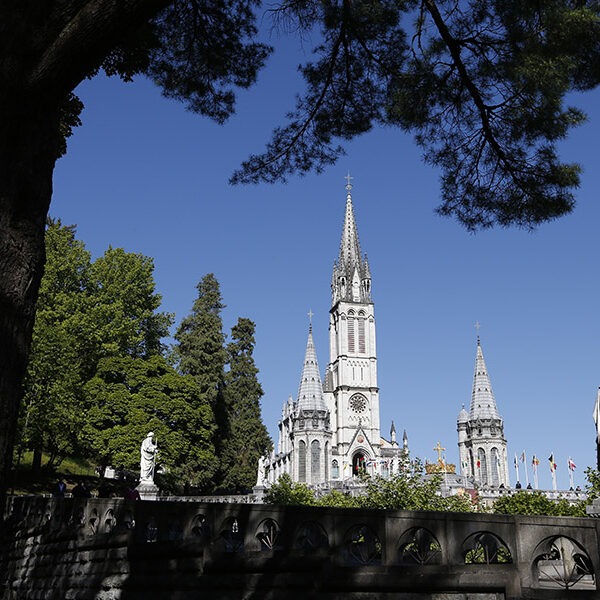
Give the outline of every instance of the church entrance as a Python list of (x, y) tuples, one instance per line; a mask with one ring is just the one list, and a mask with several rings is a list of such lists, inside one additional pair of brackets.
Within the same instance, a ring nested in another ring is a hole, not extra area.
[(352, 462), (352, 475), (357, 476), (361, 472), (365, 471), (366, 464), (366, 460), (365, 456), (363, 452), (359, 451), (354, 454)]

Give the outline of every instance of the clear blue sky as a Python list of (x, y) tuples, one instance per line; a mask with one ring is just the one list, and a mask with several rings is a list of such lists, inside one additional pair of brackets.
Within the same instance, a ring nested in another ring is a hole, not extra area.
[(217, 274), (225, 301), (224, 322), (227, 330), (243, 315), (257, 322), (256, 359), (264, 391), (263, 418), (274, 438), (283, 400), (297, 392), (307, 334), (307, 312), (312, 308), (315, 339), (322, 373), (327, 363), (331, 265), (338, 253), (345, 199), (344, 176), (349, 169), (354, 177), (353, 197), (362, 249), (369, 254), (377, 324), (382, 433), (387, 434), (392, 418), (400, 431), (406, 427), (412, 454), (434, 460), (433, 446), (440, 440), (452, 462), (458, 462), (456, 418), (463, 402), (469, 407), (475, 356), (475, 320), (480, 320), (483, 350), (512, 454), (525, 450), (540, 457), (540, 486), (551, 487), (547, 456), (556, 452), (559, 488), (568, 486), (566, 462), (570, 454), (577, 465), (576, 483), (583, 484), (583, 468), (595, 463), (595, 432), (591, 414), (600, 377), (598, 245), (600, 158), (596, 150), (600, 127), (599, 92), (574, 99), (589, 112), (591, 122), (575, 131), (562, 146), (562, 157), (585, 167), (574, 214), (532, 232), (497, 229), (470, 235), (455, 222), (434, 215), (439, 196), (438, 171), (423, 164), (412, 138), (396, 130), (375, 130), (347, 145), (347, 156), (319, 176), (293, 177), (286, 185), (230, 186), (226, 180), (247, 154), (261, 150), (272, 129), (291, 107), (299, 84), (295, 66), (303, 57), (294, 40), (272, 39), (283, 50), (271, 59), (255, 87), (239, 96), (237, 115), (222, 127), (186, 111), (181, 104), (161, 98), (160, 91), (144, 78), (129, 84), (100, 77), (84, 82), (77, 91), (86, 105), (81, 126), (70, 141), (68, 153), (56, 166), (51, 214), (79, 227), (77, 233), (96, 257), (110, 244), (154, 257), (157, 288), (163, 297), (163, 310), (175, 313), (177, 322), (188, 313), (196, 294), (195, 285), (207, 271)]

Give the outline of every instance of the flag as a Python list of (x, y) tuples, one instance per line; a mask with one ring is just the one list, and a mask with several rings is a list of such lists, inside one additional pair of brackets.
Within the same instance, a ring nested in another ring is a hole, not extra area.
[(534, 469), (537, 468), (537, 467), (540, 463), (539, 459), (534, 455), (532, 459), (532, 465)]
[(480, 468), (480, 459), (478, 459), (477, 462), (477, 467)]
[(519, 459), (520, 461), (524, 463), (526, 459), (525, 455), (525, 451), (523, 451)]
[(501, 466), (501, 462), (499, 456), (496, 457), (497, 461), (497, 466), (499, 467)]
[(574, 471), (576, 468), (576, 466), (570, 457), (569, 456), (568, 465), (569, 470)]
[(550, 468), (551, 472), (554, 472), (556, 470), (557, 466), (555, 462), (554, 461), (554, 457), (553, 452), (548, 459), (550, 462)]
[(347, 462), (344, 462), (343, 466), (343, 470), (345, 470), (347, 468), (348, 464)]
[(518, 468), (518, 460), (516, 454), (515, 455), (514, 460), (514, 464), (515, 468)]

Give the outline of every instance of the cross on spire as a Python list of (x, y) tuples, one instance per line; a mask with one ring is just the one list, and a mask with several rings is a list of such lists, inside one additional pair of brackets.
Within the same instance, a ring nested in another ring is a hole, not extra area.
[(351, 177), (349, 170), (347, 176), (343, 177), (345, 178), (347, 182), (346, 187), (345, 185), (346, 190), (350, 191), (352, 188), (351, 179), (352, 181), (353, 177)]
[(447, 449), (443, 447), (442, 448), (440, 443), (438, 440), (437, 446), (433, 448), (433, 450), (438, 452), (438, 460), (441, 464), (443, 462), (442, 459), (442, 451), (444, 451)]
[(481, 326), (479, 322), (480, 321), (476, 321), (475, 325), (473, 326), (476, 328), (477, 332), (477, 341), (479, 344), (479, 330)]
[(307, 313), (309, 317), (309, 331), (312, 332), (312, 316), (314, 316), (314, 314), (310, 308), (308, 313)]

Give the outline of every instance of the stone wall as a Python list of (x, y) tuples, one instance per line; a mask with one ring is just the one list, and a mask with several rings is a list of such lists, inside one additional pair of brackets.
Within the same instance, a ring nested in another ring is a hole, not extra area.
[(54, 599), (138, 600), (207, 598), (229, 600), (251, 599), (404, 600), (456, 600), (577, 599), (600, 598), (595, 586), (600, 567), (598, 548), (599, 520), (591, 518), (561, 518), (271, 506), (181, 502), (153, 502), (114, 500), (59, 500), (36, 497), (14, 497), (7, 500), (0, 552), (0, 597), (7, 600)]

